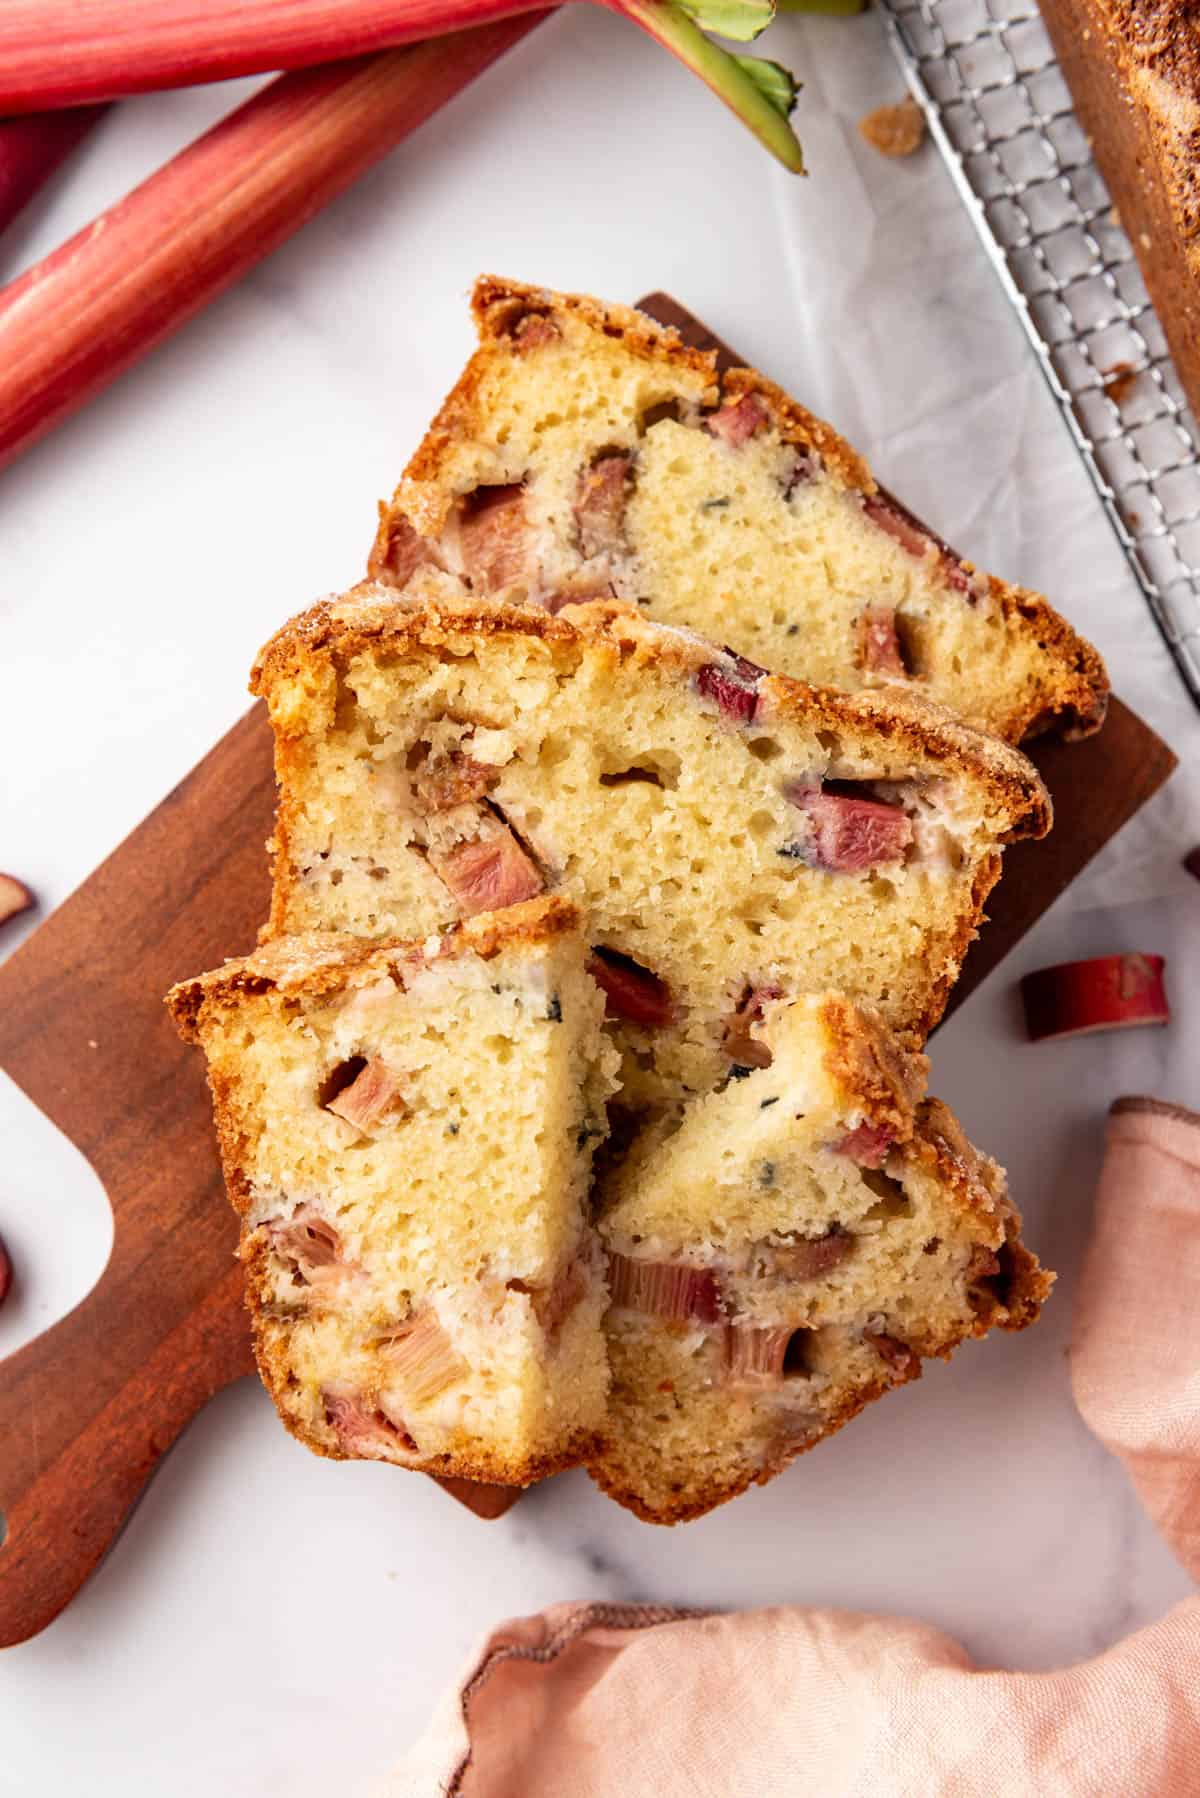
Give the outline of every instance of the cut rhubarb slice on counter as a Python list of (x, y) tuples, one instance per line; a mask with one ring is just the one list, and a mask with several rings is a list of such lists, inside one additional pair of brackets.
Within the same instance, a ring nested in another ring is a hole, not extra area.
[(1029, 1040), (1038, 1041), (1145, 1025), (1166, 1025), (1170, 1014), (1163, 979), (1165, 962), (1162, 956), (1130, 952), (1052, 966), (1026, 975), (1020, 983)]
[(35, 903), (33, 895), (29, 888), (16, 877), (0, 872), (0, 925), (32, 907)]

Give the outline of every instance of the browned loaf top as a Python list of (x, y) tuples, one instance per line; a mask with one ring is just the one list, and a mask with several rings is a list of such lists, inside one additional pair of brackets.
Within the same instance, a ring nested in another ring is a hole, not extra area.
[(1200, 415), (1200, 19), (1193, 0), (1043, 0), (1041, 11), (1097, 161), (1135, 251), (1193, 411)]

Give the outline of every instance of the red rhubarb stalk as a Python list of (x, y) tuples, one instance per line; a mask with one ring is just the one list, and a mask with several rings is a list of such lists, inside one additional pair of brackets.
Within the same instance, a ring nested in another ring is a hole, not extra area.
[[(234, 7), (226, 0), (77, 0), (48, 9), (41, 0), (0, 0), (0, 114), (46, 110), (129, 94), (278, 69), (292, 69), (421, 41), (448, 30), (482, 26), (540, 9), (545, 0), (338, 0), (246, 0)], [(774, 14), (774, 0), (596, 0), (638, 24), (703, 79), (789, 168), (801, 169), (801, 153), (787, 122), (797, 91), (790, 75), (773, 63), (736, 55), (714, 44), (704, 31), (745, 42), (758, 35)]]
[(0, 232), (7, 228), (59, 166), (99, 120), (106, 108), (91, 105), (64, 112), (40, 114), (0, 120)]
[(0, 293), (0, 463), (10, 459), (102, 389), (284, 241), (532, 28), (537, 19), (528, 16), (388, 54), (281, 77), (213, 128), (115, 206)]

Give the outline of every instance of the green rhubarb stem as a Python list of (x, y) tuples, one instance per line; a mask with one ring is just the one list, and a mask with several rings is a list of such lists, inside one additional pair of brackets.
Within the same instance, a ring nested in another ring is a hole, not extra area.
[(614, 10), (633, 20), (703, 80), (786, 168), (797, 173), (805, 173), (801, 146), (788, 121), (734, 57), (713, 42), (670, 0), (605, 0)]

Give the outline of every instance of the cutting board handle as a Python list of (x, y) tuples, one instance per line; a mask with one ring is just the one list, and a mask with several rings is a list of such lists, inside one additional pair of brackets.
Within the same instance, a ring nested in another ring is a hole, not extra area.
[(121, 1316), (123, 1287), (137, 1275), (114, 1258), (86, 1299), (63, 1320), (5, 1362), (0, 1390), (0, 1506), (6, 1531), (0, 1551), (0, 1647), (16, 1644), (39, 1632), (67, 1605), (114, 1542), (161, 1459), (190, 1420), (210, 1396), (251, 1367), (238, 1264), (231, 1260), (228, 1277), (185, 1314), (147, 1357), (129, 1365), (113, 1332), (113, 1315)]

